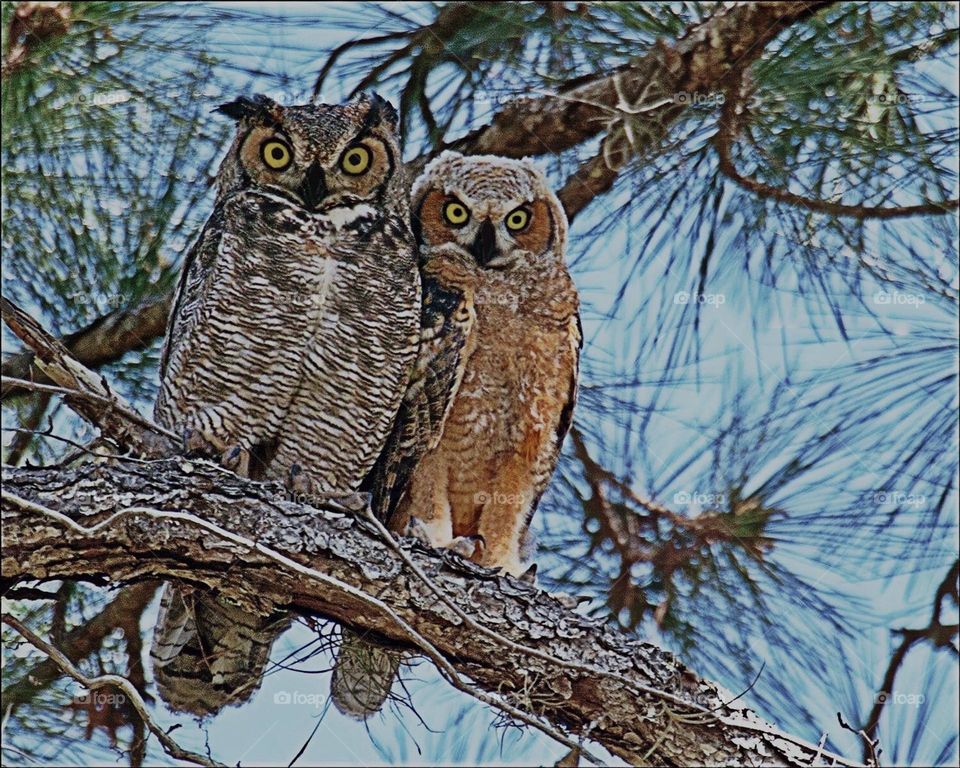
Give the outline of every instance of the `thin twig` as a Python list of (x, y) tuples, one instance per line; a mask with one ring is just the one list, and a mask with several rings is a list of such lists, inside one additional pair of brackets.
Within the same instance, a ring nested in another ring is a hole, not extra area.
[(79, 682), (91, 691), (106, 686), (118, 688), (123, 692), (151, 733), (155, 735), (168, 755), (176, 759), (183, 760), (199, 765), (224, 768), (224, 764), (212, 760), (182, 748), (152, 719), (146, 704), (140, 694), (128, 679), (118, 675), (104, 675), (92, 678), (82, 674), (63, 653), (39, 637), (21, 622), (9, 613), (2, 613), (2, 620), (16, 631), (35, 647), (44, 653), (66, 674)]
[(127, 408), (111, 397), (77, 389), (61, 386), (36, 383), (27, 380), (4, 376), (0, 376), (0, 384), (20, 387), (28, 390), (45, 393), (56, 394), (83, 399), (94, 404), (107, 406), (114, 412), (138, 426), (174, 440), (178, 441), (182, 438), (172, 431), (155, 423), (131, 409)]

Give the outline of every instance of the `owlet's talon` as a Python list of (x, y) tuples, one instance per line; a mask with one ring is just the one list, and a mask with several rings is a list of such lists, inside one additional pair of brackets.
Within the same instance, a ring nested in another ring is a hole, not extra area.
[(522, 581), (532, 585), (536, 585), (536, 576), (538, 567), (537, 563), (533, 563), (518, 577), (520, 581)]
[(465, 559), (472, 560), (478, 560), (482, 558), (485, 547), (485, 540), (483, 536), (478, 535), (456, 537), (452, 540), (448, 548)]
[(303, 471), (302, 467), (298, 464), (292, 464), (288, 471), (286, 485), (293, 497), (293, 501), (307, 501), (312, 494), (313, 490), (313, 484), (309, 475)]

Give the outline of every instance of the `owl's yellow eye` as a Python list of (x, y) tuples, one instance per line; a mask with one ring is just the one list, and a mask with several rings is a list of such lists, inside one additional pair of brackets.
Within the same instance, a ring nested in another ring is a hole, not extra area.
[(285, 169), (292, 162), (292, 151), (286, 143), (275, 138), (264, 142), (261, 148), (261, 156), (264, 162), (269, 168), (279, 171)]
[(369, 149), (363, 145), (355, 145), (348, 148), (343, 154), (340, 161), (340, 165), (343, 171), (351, 175), (359, 175), (366, 172), (369, 168), (371, 163), (371, 154)]
[(444, 205), (443, 212), (445, 218), (450, 225), (457, 227), (465, 225), (469, 221), (470, 213), (468, 209), (462, 204), (456, 201), (449, 201)]
[(511, 212), (506, 218), (506, 225), (508, 229), (515, 232), (523, 230), (528, 224), (530, 220), (530, 213), (524, 208), (518, 208)]

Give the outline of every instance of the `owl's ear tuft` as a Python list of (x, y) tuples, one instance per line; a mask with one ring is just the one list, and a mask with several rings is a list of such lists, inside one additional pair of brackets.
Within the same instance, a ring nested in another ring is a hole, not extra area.
[(251, 119), (267, 124), (273, 124), (278, 122), (283, 108), (271, 99), (263, 94), (257, 94), (252, 97), (242, 96), (233, 101), (219, 105), (213, 111), (226, 115), (234, 120)]
[(397, 111), (391, 103), (375, 92), (364, 93), (361, 98), (369, 103), (369, 110), (364, 122), (368, 127), (383, 123), (387, 123), (395, 131), (399, 122), (399, 117)]

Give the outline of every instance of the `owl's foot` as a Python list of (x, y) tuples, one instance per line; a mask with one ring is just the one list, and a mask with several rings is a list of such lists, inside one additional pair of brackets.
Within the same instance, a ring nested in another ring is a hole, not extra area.
[(223, 467), (242, 477), (250, 477), (250, 451), (239, 444), (228, 444), (214, 435), (188, 426), (183, 431), (183, 450), (186, 455), (202, 457), (218, 460)]
[[(449, 543), (442, 547), (459, 555), (465, 559), (479, 561), (485, 551), (485, 541), (482, 535), (454, 537)], [(438, 547), (427, 525), (416, 516), (411, 515), (402, 533), (403, 536), (416, 539), (426, 546), (432, 548)]]
[(214, 436), (192, 427), (188, 427), (183, 430), (182, 435), (183, 450), (185, 454), (192, 456), (213, 458), (221, 455), (228, 447)]
[(227, 469), (242, 477), (250, 477), (250, 451), (239, 445), (234, 445), (223, 452), (220, 461), (221, 465)]
[(369, 493), (353, 492), (333, 492), (321, 489), (320, 485), (298, 464), (293, 464), (288, 471), (286, 485), (292, 501), (299, 503), (305, 503), (318, 507), (334, 507), (341, 511), (345, 511), (357, 514), (361, 513), (371, 504), (371, 497)]

